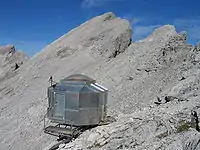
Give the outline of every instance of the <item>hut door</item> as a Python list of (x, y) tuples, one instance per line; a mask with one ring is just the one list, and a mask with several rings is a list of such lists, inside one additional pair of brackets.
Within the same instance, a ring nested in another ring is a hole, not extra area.
[(65, 94), (61, 93), (55, 93), (55, 117), (58, 117), (64, 119), (65, 115)]

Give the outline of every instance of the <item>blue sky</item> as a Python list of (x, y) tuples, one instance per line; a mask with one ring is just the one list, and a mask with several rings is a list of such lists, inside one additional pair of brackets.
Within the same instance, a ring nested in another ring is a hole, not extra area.
[(56, 0), (11, 0), (0, 0), (0, 17), (1, 21), (0, 26), (0, 45), (13, 44), (19, 49), (24, 51), (31, 56), (38, 52), (48, 44), (82, 23), (95, 16), (108, 12), (114, 12), (118, 17), (127, 18), (132, 23), (133, 31), (133, 40), (138, 40), (143, 38), (150, 34), (153, 30), (162, 25), (169, 24), (175, 25), (178, 32), (183, 30), (188, 31), (188, 43), (192, 44), (196, 44), (198, 40), (200, 40), (200, 0), (169, 0), (165, 1), (159, 0)]

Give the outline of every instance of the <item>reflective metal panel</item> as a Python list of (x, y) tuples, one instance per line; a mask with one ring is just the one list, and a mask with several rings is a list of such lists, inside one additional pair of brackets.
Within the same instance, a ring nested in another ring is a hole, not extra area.
[(83, 108), (79, 109), (79, 120), (78, 118), (76, 124), (79, 125), (94, 125), (99, 123), (100, 122), (99, 117), (99, 109), (97, 108)]
[[(90, 95), (90, 103), (88, 104), (88, 108), (98, 108), (99, 106), (99, 93), (91, 92)], [(80, 99), (83, 101), (85, 100)]]
[(78, 118), (79, 120), (79, 110), (66, 109), (65, 112), (65, 123), (71, 125), (76, 125), (77, 123), (76, 124), (77, 120)]
[(89, 92), (85, 93), (87, 92), (82, 93), (82, 91), (79, 95), (80, 99), (79, 100), (79, 108), (88, 108), (90, 104), (90, 93)]
[(79, 108), (79, 92), (71, 92), (67, 91), (66, 93), (66, 97), (65, 102), (66, 100), (65, 109), (78, 110)]
[[(79, 75), (75, 75), (64, 79), (58, 84), (53, 88), (50, 87), (48, 91), (49, 108), (48, 109), (47, 115), (53, 122), (69, 124), (78, 126), (87, 125), (93, 125), (97, 124), (102, 120), (104, 119), (106, 115), (107, 101), (107, 95), (108, 90), (104, 87), (98, 84), (92, 79), (88, 77)], [(51, 95), (53, 94), (54, 96)]]
[(60, 117), (64, 118), (65, 116), (64, 117), (65, 103), (65, 94), (63, 93), (59, 93), (55, 92), (54, 94), (55, 104), (54, 106), (55, 114), (56, 117)]

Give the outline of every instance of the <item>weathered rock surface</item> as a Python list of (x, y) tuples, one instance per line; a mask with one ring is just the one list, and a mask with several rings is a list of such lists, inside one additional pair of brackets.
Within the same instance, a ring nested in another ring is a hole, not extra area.
[(6, 83), (1, 85), (2, 89), (6, 92), (8, 89), (13, 96), (3, 96), (0, 100), (0, 121), (0, 144), (1, 142), (0, 149), (27, 150), (27, 149), (32, 150), (41, 149), (49, 145), (54, 138), (43, 133), (43, 119), (46, 112), (47, 103), (46, 96), (46, 89), (49, 85), (48, 80), (52, 74), (54, 80), (58, 80), (73, 73), (85, 73), (92, 77), (94, 73), (96, 66), (99, 66), (105, 62), (110, 61), (125, 51), (125, 50), (131, 43), (131, 30), (130, 23), (126, 20), (117, 18), (111, 13), (107, 13), (100, 16), (96, 17), (76, 28), (49, 45), (23, 65), (18, 70), (18, 74), (13, 78), (6, 81)]
[(54, 80), (58, 80), (73, 73), (83, 73), (90, 76), (109, 89), (108, 114), (115, 117), (117, 121), (111, 124), (94, 128), (85, 132), (72, 142), (65, 145), (60, 145), (59, 149), (135, 149), (142, 150), (146, 149), (151, 150), (161, 149), (174, 150), (199, 150), (199, 146), (200, 134), (197, 130), (196, 118), (190, 114), (195, 111), (198, 119), (200, 104), (199, 100), (200, 74), (199, 63), (200, 57), (198, 45), (196, 47), (186, 44), (187, 35), (186, 32), (177, 33), (174, 26), (168, 25), (163, 26), (157, 29), (145, 39), (131, 43), (131, 30), (129, 22), (123, 19), (117, 18), (111, 13), (107, 13), (100, 16), (96, 17), (76, 28), (49, 45), (18, 69), (18, 74), (1, 85), (2, 89), (0, 93), (2, 95), (8, 92), (12, 94), (8, 96), (3, 96), (0, 100), (0, 143), (1, 141), (0, 149), (23, 150), (47, 149), (55, 142), (55, 138), (45, 134), (42, 132), (43, 124), (43, 117), (46, 112), (47, 102), (45, 98), (48, 78), (52, 75)]
[(14, 63), (17, 63), (19, 65), (23, 64), (24, 61), (28, 60), (29, 57), (22, 51), (20, 50), (16, 51), (15, 47), (12, 45), (9, 45), (5, 46), (0, 46), (0, 56), (5, 58), (0, 60), (2, 61), (0, 62), (2, 62), (0, 65), (3, 66), (10, 65)]
[(0, 81), (2, 81), (9, 78), (13, 77), (15, 74), (15, 70), (16, 70), (25, 62), (29, 59), (27, 55), (24, 52), (20, 51), (16, 51), (14, 46), (12, 45), (8, 45), (6, 46), (0, 46)]
[[(101, 126), (86, 132), (77, 139), (71, 143), (65, 145), (65, 149), (136, 149), (141, 150), (145, 149), (152, 150), (162, 149), (173, 150), (199, 150), (200, 133), (196, 130), (198, 129), (196, 122), (193, 121), (191, 115), (191, 110), (195, 110), (199, 114), (199, 86), (200, 77), (199, 62), (197, 59), (199, 56), (198, 50), (196, 50), (198, 46), (194, 47), (185, 43), (187, 38), (185, 31), (177, 34), (173, 26), (166, 25), (158, 29), (151, 35), (145, 39), (131, 44), (127, 50), (116, 59), (109, 63), (101, 70), (100, 79), (110, 90), (109, 106), (110, 112), (110, 116), (114, 114), (118, 118), (117, 122), (111, 124), (103, 127)], [(157, 105), (153, 102), (160, 101), (162, 102)]]

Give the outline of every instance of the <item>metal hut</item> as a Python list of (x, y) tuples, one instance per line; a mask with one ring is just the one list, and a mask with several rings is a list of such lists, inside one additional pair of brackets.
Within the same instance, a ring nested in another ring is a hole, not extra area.
[(48, 88), (48, 101), (47, 116), (51, 121), (56, 123), (69, 125), (76, 126), (83, 126), (98, 125), (101, 121), (105, 119), (107, 110), (106, 109), (108, 89), (99, 84), (93, 79), (87, 76), (80, 74), (76, 74), (70, 76), (63, 79), (58, 83), (49, 87)]

